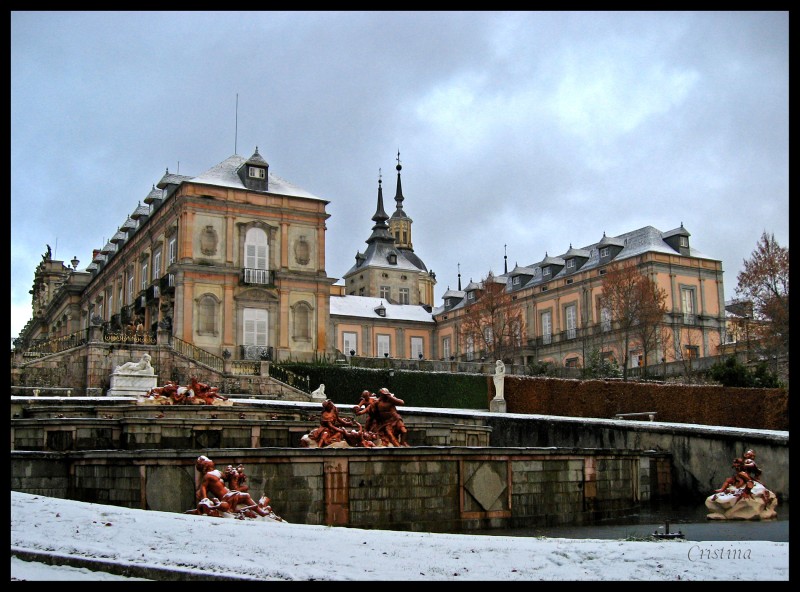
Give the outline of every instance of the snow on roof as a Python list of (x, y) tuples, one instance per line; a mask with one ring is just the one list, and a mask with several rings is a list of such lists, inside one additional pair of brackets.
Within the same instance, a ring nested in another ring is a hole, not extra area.
[[(191, 178), (191, 182), (241, 189), (246, 189), (237, 173), (238, 169), (248, 160), (238, 155), (234, 155), (196, 177)], [(326, 201), (313, 194), (274, 174), (270, 171), (268, 175), (268, 192), (278, 194)]]
[[(427, 311), (422, 305), (408, 305), (392, 304), (381, 298), (373, 297), (349, 295), (345, 296), (336, 296), (332, 295), (330, 299), (330, 316), (346, 316), (375, 319), (380, 318), (433, 323), (432, 313)], [(385, 309), (385, 317), (378, 315), (375, 309), (382, 305)]]

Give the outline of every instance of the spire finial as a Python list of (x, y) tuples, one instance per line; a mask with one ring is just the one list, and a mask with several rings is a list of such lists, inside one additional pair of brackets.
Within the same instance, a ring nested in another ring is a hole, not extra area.
[(398, 147), (397, 158), (396, 157), (397, 163), (396, 168), (399, 172), (402, 168), (402, 167), (400, 163), (400, 152)]

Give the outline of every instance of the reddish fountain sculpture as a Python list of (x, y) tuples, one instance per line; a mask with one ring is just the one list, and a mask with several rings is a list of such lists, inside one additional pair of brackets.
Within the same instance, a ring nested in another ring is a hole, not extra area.
[(359, 402), (352, 408), (355, 416), (365, 416), (364, 426), (355, 419), (350, 419), (340, 415), (334, 403), (329, 398), (321, 404), (323, 408), (319, 426), (301, 438), (301, 446), (312, 448), (335, 447), (390, 447), (406, 446), (407, 429), (397, 409), (397, 405), (403, 405), (404, 401), (396, 397), (385, 388), (381, 388), (377, 396), (366, 390), (362, 392)]
[(220, 405), (229, 406), (233, 403), (218, 392), (218, 388), (198, 381), (192, 376), (189, 386), (181, 386), (173, 381), (169, 381), (163, 386), (153, 388), (142, 398), (137, 402), (145, 404), (174, 405)]
[(746, 451), (742, 457), (734, 459), (732, 465), (733, 472), (713, 494), (706, 499), (705, 504), (710, 511), (706, 518), (716, 520), (759, 520), (776, 518), (778, 501), (777, 497), (760, 480), (762, 472), (755, 461), (755, 453), (752, 449)]
[(248, 492), (247, 477), (241, 464), (235, 468), (231, 465), (227, 466), (224, 473), (215, 468), (214, 462), (206, 456), (200, 456), (196, 461), (196, 469), (202, 476), (196, 494), (197, 504), (195, 508), (184, 513), (188, 514), (248, 520), (286, 522), (277, 515), (269, 504), (270, 498), (264, 495), (256, 503)]

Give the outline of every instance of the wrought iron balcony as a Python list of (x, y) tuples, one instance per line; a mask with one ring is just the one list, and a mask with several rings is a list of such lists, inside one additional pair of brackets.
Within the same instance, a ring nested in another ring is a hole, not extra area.
[(264, 285), (273, 286), (275, 282), (274, 277), (274, 270), (270, 270), (251, 268), (242, 268), (242, 283), (250, 285)]
[(175, 289), (175, 275), (170, 273), (166, 274), (160, 278), (160, 289), (161, 293), (165, 294), (174, 293)]
[(240, 358), (244, 360), (249, 360), (274, 361), (274, 348), (271, 346), (247, 345), (240, 345)]

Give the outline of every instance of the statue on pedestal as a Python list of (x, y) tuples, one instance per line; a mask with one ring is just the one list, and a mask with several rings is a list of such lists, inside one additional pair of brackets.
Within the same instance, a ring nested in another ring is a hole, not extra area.
[(151, 356), (145, 352), (137, 363), (132, 361), (122, 364), (116, 367), (113, 372), (115, 374), (154, 375), (154, 369), (150, 363), (151, 361)]

